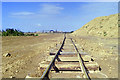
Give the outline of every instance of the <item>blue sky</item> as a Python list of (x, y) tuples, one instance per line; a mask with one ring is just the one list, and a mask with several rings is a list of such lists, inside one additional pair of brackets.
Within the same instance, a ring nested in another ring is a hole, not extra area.
[(32, 31), (52, 30), (56, 30), (56, 29), (60, 31), (73, 31), (78, 29), (84, 25), (88, 22), (97, 17), (103, 16), (107, 16), (109, 15), (118, 13), (118, 3), (116, 2), (3, 2), (2, 5), (2, 29), (11, 28), (19, 29), (20, 30), (25, 32)]

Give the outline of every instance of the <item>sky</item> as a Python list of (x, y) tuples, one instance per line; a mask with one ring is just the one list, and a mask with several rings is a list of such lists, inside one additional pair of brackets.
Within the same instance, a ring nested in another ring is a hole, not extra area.
[(106, 16), (118, 13), (118, 3), (116, 2), (2, 2), (2, 29), (4, 30), (7, 28), (12, 28), (20, 30), (24, 32), (31, 32), (47, 30), (51, 30), (66, 31), (74, 31), (80, 28), (87, 23), (97, 17), (104, 16)]

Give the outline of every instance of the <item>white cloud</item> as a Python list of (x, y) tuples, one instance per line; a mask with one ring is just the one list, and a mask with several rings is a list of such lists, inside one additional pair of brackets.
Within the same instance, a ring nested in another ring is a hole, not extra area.
[(22, 16), (33, 15), (35, 13), (31, 12), (14, 12), (16, 13), (11, 13), (11, 15), (16, 16)]
[(59, 14), (61, 10), (65, 9), (64, 8), (57, 5), (49, 4), (43, 4), (41, 9), (40, 12), (40, 13), (45, 14)]
[[(41, 18), (50, 17), (52, 16), (53, 17), (52, 15), (60, 14), (61, 13), (61, 9), (62, 10), (65, 8), (58, 6), (60, 5), (52, 4), (45, 4), (41, 5), (41, 6), (38, 11), (32, 12), (25, 11), (21, 12), (13, 12), (11, 13), (11, 17), (15, 17), (19, 18), (17, 17), (21, 18), (25, 18), (28, 17), (26, 18), (33, 17), (31, 18), (36, 17), (34, 18), (38, 17), (43, 17)], [(32, 16), (31, 17), (31, 15), (32, 15)]]

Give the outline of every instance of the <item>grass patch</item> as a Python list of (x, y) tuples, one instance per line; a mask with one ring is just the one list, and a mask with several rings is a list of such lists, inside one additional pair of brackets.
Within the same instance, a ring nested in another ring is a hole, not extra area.
[(103, 28), (103, 26), (100, 26), (100, 28)]
[(104, 36), (107, 36), (107, 32), (104, 32)]

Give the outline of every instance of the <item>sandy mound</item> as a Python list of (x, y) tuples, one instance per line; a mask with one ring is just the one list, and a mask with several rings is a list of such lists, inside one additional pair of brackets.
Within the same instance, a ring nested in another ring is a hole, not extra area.
[(112, 38), (117, 38), (118, 36), (118, 20), (119, 22), (118, 18), (118, 14), (114, 14), (114, 15), (99, 17), (98, 17), (89, 22), (79, 29), (74, 32), (73, 34), (76, 36), (81, 36), (79, 35), (86, 36), (91, 36), (89, 35), (96, 36), (105, 38), (109, 38), (107, 37)]

